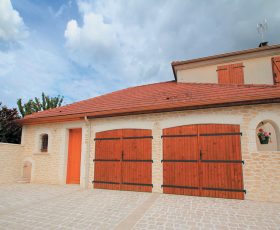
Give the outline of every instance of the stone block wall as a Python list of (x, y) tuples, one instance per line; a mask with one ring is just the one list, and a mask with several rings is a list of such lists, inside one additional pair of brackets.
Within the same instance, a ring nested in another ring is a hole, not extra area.
[(11, 183), (15, 182), (20, 179), (21, 175), (21, 161), (20, 163), (21, 154), (23, 153), (23, 149), (21, 145), (17, 144), (0, 143), (0, 184), (7, 183)]
[[(92, 181), (94, 177), (94, 165), (93, 160), (95, 156), (95, 144), (94, 139), (97, 132), (109, 130), (126, 128), (139, 129), (152, 129), (153, 140), (152, 140), (153, 172), (153, 192), (162, 192), (162, 165), (160, 161), (162, 160), (162, 141), (161, 136), (164, 128), (193, 124), (207, 124), (211, 123), (222, 124), (238, 124), (242, 133), (241, 142), (242, 157), (245, 162), (243, 169), (244, 188), (248, 191), (244, 199), (267, 201), (276, 201), (280, 202), (280, 151), (271, 152), (263, 151), (258, 151), (256, 141), (256, 126), (263, 120), (271, 120), (280, 128), (280, 111), (279, 104), (270, 104), (268, 105), (242, 106), (234, 107), (185, 111), (116, 117), (92, 119), (88, 121), (60, 123), (29, 126), (24, 127), (23, 143), (24, 149), (21, 160), (30, 159), (34, 160), (34, 170), (32, 174), (32, 182), (39, 183), (65, 184), (67, 172), (67, 161), (68, 129), (73, 128), (83, 128), (81, 175), (81, 186), (84, 187), (92, 188)], [(38, 153), (38, 137), (40, 133), (50, 133), (49, 153)]]
[(162, 158), (162, 141), (161, 136), (164, 128), (193, 124), (206, 124), (210, 123), (223, 124), (238, 124), (242, 133), (241, 144), (242, 157), (245, 162), (243, 166), (243, 172), (244, 188), (247, 192), (245, 199), (264, 201), (275, 201), (280, 202), (280, 151), (270, 152), (257, 150), (256, 135), (256, 129), (258, 124), (263, 120), (272, 119), (280, 128), (280, 111), (278, 103), (267, 105), (245, 106), (198, 110), (162, 113), (106, 118), (94, 119), (91, 123), (91, 128), (92, 132), (90, 152), (89, 171), (89, 182), (88, 187), (92, 188), (92, 183), (94, 172), (94, 165), (93, 161), (95, 153), (95, 148), (93, 139), (96, 133), (101, 131), (126, 128), (152, 129), (153, 141), (152, 139), (153, 169), (153, 192), (163, 192), (161, 187), (163, 178), (162, 165), (160, 162)]

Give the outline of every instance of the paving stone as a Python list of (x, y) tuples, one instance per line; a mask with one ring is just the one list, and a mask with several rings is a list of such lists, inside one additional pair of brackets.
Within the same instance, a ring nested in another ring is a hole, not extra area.
[(132, 229), (227, 229), (280, 229), (280, 203), (245, 201), (170, 195), (160, 194), (154, 202), (147, 209), (143, 209), (143, 205), (148, 201), (152, 194), (148, 193), (102, 190), (84, 190), (77, 186), (63, 186), (31, 184), (13, 184), (9, 185), (0, 185), (0, 229), (92, 229), (113, 229), (126, 219), (140, 207), (144, 211), (136, 221)]

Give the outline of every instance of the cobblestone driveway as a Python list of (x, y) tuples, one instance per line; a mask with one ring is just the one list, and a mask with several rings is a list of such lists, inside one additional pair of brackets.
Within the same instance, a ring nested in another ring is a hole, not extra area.
[(47, 185), (25, 184), (14, 184), (10, 185), (0, 185), (0, 229), (115, 229), (280, 229), (280, 203), (273, 203), (246, 201), (230, 200), (195, 197), (155, 194), (120, 191), (98, 190), (83, 190), (76, 186), (63, 186)]

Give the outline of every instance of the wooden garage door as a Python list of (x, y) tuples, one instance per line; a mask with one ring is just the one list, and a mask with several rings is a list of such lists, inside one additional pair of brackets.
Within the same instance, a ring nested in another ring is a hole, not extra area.
[(238, 125), (204, 124), (206, 125), (193, 125), (183, 126), (165, 129), (163, 132), (163, 188), (164, 193), (180, 194), (202, 196), (227, 198), (244, 199), (244, 194), (242, 174), (242, 165), (240, 141), (240, 130)]
[(96, 134), (95, 143), (95, 156), (94, 163), (95, 161), (94, 182), (94, 188), (98, 188), (120, 190), (125, 190), (151, 192), (152, 190), (152, 141), (151, 130), (129, 129), (124, 129), (120, 130), (116, 130), (100, 132)]
[(81, 147), (82, 133), (82, 129), (70, 129), (69, 132), (68, 152), (68, 156), (67, 173), (66, 184), (79, 184), (80, 182), (80, 173), (81, 153)]

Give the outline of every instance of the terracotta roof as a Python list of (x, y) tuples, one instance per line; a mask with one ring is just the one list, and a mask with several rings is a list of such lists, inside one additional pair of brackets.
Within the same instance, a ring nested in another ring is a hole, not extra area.
[(271, 85), (227, 85), (215, 84), (193, 83), (180, 83), (171, 81), (128, 88), (86, 100), (78, 102), (57, 108), (39, 112), (25, 117), (20, 121), (25, 124), (32, 123), (52, 122), (62, 120), (64, 121), (81, 119), (85, 116), (94, 117), (103, 117), (116, 116), (130, 114), (139, 114), (155, 112), (169, 111), (189, 109), (194, 109), (210, 107), (228, 106), (249, 104), (264, 103), (280, 102), (280, 87)]

